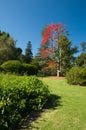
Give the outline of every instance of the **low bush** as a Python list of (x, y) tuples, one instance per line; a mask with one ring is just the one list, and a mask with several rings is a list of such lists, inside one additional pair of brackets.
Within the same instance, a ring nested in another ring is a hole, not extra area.
[(23, 66), (23, 73), (27, 74), (28, 75), (36, 75), (38, 73), (38, 69), (37, 66), (30, 64), (28, 64), (24, 63)]
[(80, 85), (85, 86), (86, 86), (86, 68), (82, 68), (80, 71), (80, 82), (79, 80)]
[(85, 86), (86, 84), (86, 68), (76, 67), (71, 68), (68, 72), (67, 71), (66, 77), (69, 84), (80, 85)]
[(56, 76), (57, 70), (56, 72), (56, 67), (48, 67), (44, 68), (38, 71), (38, 76), (46, 77), (47, 76)]
[(4, 62), (1, 66), (4, 72), (8, 72), (17, 74), (21, 74), (22, 72), (23, 65), (22, 65), (20, 61), (14, 60), (11, 60)]
[(20, 125), (22, 120), (22, 115), (23, 115), (25, 110), (29, 111), (34, 110), (39, 110), (43, 107), (47, 100), (49, 95), (49, 91), (47, 85), (45, 85), (42, 81), (37, 78), (33, 76), (29, 77), (25, 76), (20, 77), (20, 76), (9, 75), (5, 75), (1, 74), (0, 77), (0, 129), (3, 130), (11, 130), (16, 129), (16, 127)]
[(38, 68), (34, 65), (22, 63), (20, 61), (14, 60), (10, 60), (5, 62), (1, 65), (2, 70), (6, 73), (8, 72), (13, 73), (19, 75), (25, 75), (23, 74), (32, 75), (36, 75), (38, 71)]

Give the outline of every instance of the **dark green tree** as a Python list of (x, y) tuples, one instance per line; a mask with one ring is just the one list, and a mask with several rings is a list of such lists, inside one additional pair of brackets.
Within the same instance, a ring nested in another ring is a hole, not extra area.
[(60, 71), (62, 75), (65, 75), (68, 70), (75, 65), (75, 59), (74, 55), (77, 51), (78, 53), (78, 47), (76, 46), (77, 47), (72, 47), (72, 44), (70, 40), (69, 40), (67, 35), (59, 35), (59, 40), (56, 42), (58, 42), (59, 50), (57, 49), (58, 50), (57, 53), (58, 51), (57, 56), (58, 61), (57, 59), (58, 63), (59, 61), (58, 66)]
[(20, 48), (16, 48), (16, 43), (13, 38), (10, 37), (9, 33), (3, 32), (0, 31), (0, 64), (1, 64), (6, 61), (9, 60), (14, 60), (19, 59), (20, 54), (21, 56), (22, 50)]
[(82, 42), (81, 45), (81, 49), (82, 53), (86, 53), (86, 42)]
[(27, 46), (25, 50), (25, 61), (26, 63), (30, 63), (32, 61), (33, 55), (32, 50), (32, 46), (31, 41), (28, 41)]
[(82, 42), (81, 45), (81, 54), (76, 58), (76, 62), (77, 66), (84, 67), (86, 68), (86, 42)]
[(39, 63), (39, 59), (36, 55), (32, 60), (31, 64), (36, 66), (40, 69)]

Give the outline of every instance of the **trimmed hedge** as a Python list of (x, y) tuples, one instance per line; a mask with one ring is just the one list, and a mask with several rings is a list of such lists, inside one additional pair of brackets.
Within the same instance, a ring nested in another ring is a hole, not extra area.
[(22, 118), (22, 116), (26, 110), (29, 111), (34, 110), (38, 110), (42, 109), (42, 108), (46, 102), (50, 94), (49, 93), (48, 86), (46, 85), (40, 80), (36, 77), (32, 76), (31, 77), (23, 76), (19, 77), (21, 76), (9, 75), (5, 75), (1, 74), (0, 77), (0, 130), (11, 130), (16, 129), (17, 126), (21, 124)]
[(23, 66), (20, 61), (14, 60), (10, 60), (5, 62), (1, 65), (1, 69), (2, 68), (4, 72), (8, 72), (17, 74), (21, 74)]
[(24, 62), (23, 67), (23, 74), (26, 73), (24, 74), (31, 75), (36, 75), (38, 73), (38, 69), (37, 66), (30, 64), (25, 64)]
[(6, 73), (8, 72), (13, 73), (19, 75), (25, 75), (23, 74), (32, 75), (36, 75), (38, 71), (38, 68), (34, 65), (21, 63), (20, 61), (14, 60), (10, 60), (5, 62), (1, 65), (2, 70)]
[(70, 69), (68, 73), (67, 71), (66, 77), (69, 84), (79, 85), (86, 86), (86, 68), (76, 67), (74, 67)]

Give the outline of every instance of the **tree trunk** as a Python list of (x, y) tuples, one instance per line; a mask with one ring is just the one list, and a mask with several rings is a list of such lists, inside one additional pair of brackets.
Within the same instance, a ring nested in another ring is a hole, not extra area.
[(58, 47), (59, 57), (57, 65), (57, 77), (60, 77), (61, 67), (61, 47), (60, 49), (58, 45)]
[(60, 72), (61, 71), (57, 70), (57, 77), (60, 77)]

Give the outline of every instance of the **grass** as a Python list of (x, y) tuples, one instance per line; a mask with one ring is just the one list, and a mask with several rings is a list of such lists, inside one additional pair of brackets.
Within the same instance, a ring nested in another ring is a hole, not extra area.
[(82, 87), (78, 86), (68, 85), (65, 79), (57, 79), (47, 78), (43, 78), (42, 81), (49, 85), (49, 90), (50, 90), (52, 95), (51, 96), (47, 105), (44, 109), (44, 110), (36, 120), (32, 121), (30, 127), (29, 127), (25, 130), (30, 130), (28, 129), (35, 130), (86, 130), (86, 87)]

